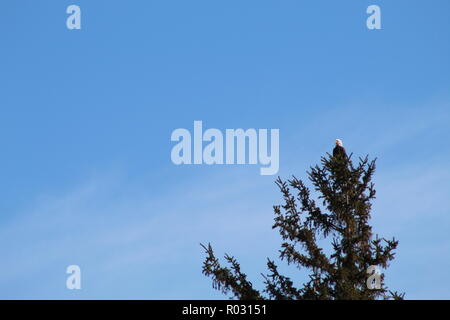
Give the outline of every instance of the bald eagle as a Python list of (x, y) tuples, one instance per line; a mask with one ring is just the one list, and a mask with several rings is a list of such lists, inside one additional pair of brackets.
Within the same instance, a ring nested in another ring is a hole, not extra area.
[(336, 144), (333, 150), (333, 156), (336, 157), (342, 157), (346, 158), (347, 156), (345, 149), (343, 146), (342, 140), (336, 138), (335, 143)]

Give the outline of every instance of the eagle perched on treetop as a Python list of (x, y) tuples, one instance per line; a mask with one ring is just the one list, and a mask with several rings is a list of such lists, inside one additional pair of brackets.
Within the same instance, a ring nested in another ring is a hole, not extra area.
[(336, 139), (335, 142), (336, 145), (334, 149), (333, 150), (333, 156), (336, 157), (341, 157), (346, 158), (347, 156), (345, 149), (343, 146), (343, 143), (341, 139)]

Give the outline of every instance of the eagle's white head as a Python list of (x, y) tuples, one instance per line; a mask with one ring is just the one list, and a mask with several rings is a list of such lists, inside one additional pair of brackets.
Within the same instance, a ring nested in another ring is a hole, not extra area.
[(342, 147), (343, 147), (343, 143), (341, 139), (336, 139), (335, 142), (337, 146)]

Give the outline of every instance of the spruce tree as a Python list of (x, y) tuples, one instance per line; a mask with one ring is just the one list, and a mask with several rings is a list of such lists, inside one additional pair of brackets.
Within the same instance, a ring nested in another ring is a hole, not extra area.
[[(279, 253), (280, 260), (297, 267), (300, 271), (308, 274), (309, 280), (301, 284), (295, 285), (293, 280), (279, 273), (277, 266), (273, 260), (267, 259), (268, 274), (263, 274), (265, 289), (261, 292), (255, 289), (233, 256), (224, 255), (229, 267), (222, 266), (216, 257), (210, 244), (204, 246), (206, 258), (203, 264), (203, 274), (212, 278), (214, 288), (241, 300), (267, 299), (288, 300), (318, 299), (331, 300), (346, 300), (403, 299), (404, 295), (388, 290), (384, 282), (384, 275), (380, 273), (377, 287), (371, 284), (368, 272), (370, 266), (386, 269), (390, 261), (393, 260), (398, 242), (395, 238), (388, 240), (372, 235), (372, 229), (369, 223), (372, 205), (376, 192), (372, 180), (376, 166), (376, 159), (370, 161), (368, 157), (360, 158), (357, 165), (353, 165), (352, 155), (348, 156), (344, 154), (327, 155), (321, 158), (321, 164), (310, 168), (307, 173), (312, 189), (295, 177), (285, 182), (279, 178), (275, 181), (283, 196), (284, 204), (274, 206), (274, 229), (278, 229), (282, 239), (281, 249)], [(319, 247), (319, 240), (329, 242), (328, 249)]]

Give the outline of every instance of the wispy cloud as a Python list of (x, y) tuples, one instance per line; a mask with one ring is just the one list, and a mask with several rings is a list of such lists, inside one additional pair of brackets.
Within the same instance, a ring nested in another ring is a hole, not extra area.
[[(86, 273), (86, 290), (82, 293), (84, 297), (101, 297), (105, 287), (115, 287), (116, 291), (109, 292), (109, 297), (121, 297), (123, 282), (127, 277), (138, 286), (135, 271), (150, 285), (146, 297), (161, 298), (165, 291), (152, 291), (150, 284), (155, 281), (146, 270), (173, 270), (172, 278), (179, 281), (197, 275), (201, 277), (202, 251), (198, 243), (211, 241), (219, 247), (224, 246), (247, 257), (258, 254), (257, 242), (267, 237), (271, 221), (271, 205), (266, 201), (260, 201), (254, 191), (266, 193), (248, 179), (233, 182), (223, 177), (211, 177), (208, 181), (221, 180), (226, 184), (215, 183), (215, 187), (205, 184), (193, 185), (188, 192), (183, 192), (183, 188), (175, 188), (161, 198), (134, 196), (130, 189), (124, 193), (128, 196), (116, 197), (118, 189), (131, 187), (120, 181), (96, 179), (57, 197), (53, 196), (41, 197), (33, 211), (21, 214), (0, 229), (0, 239), (4, 262), (0, 267), (0, 293), (3, 298), (17, 298), (42, 297), (61, 298), (71, 297), (63, 290), (65, 266), (78, 263)], [(142, 292), (128, 292), (129, 297), (143, 297)], [(174, 286), (173, 291), (164, 293), (174, 296), (177, 290)], [(48, 283), (41, 280), (48, 279)]]
[[(177, 185), (154, 189), (157, 182), (130, 183), (123, 175), (96, 176), (76, 187), (53, 194), (41, 195), (28, 205), (29, 209), (5, 221), (0, 227), (0, 249), (3, 253), (0, 268), (0, 298), (191, 298), (222, 297), (211, 289), (209, 280), (201, 275), (202, 251), (198, 243), (212, 241), (219, 255), (225, 252), (235, 254), (256, 283), (260, 281), (259, 273), (265, 271), (265, 257), (276, 258), (279, 241), (276, 231), (272, 230), (272, 205), (282, 201), (271, 178), (258, 176), (256, 171), (236, 168), (213, 171), (188, 179), (180, 179)], [(385, 130), (375, 130), (370, 122), (349, 126), (349, 120), (339, 123), (348, 127), (343, 131), (336, 131), (350, 143), (351, 149), (381, 157), (375, 180), (378, 192), (373, 214), (375, 232), (388, 237), (395, 235), (400, 239), (399, 255), (388, 274), (395, 288), (405, 288), (410, 298), (423, 297), (425, 291), (445, 292), (444, 282), (435, 282), (436, 274), (446, 278), (445, 271), (439, 269), (433, 273), (429, 272), (433, 265), (448, 265), (449, 260), (441, 254), (449, 248), (447, 232), (450, 222), (446, 211), (450, 206), (450, 174), (434, 151), (432, 160), (418, 157), (411, 159), (397, 149), (415, 145), (419, 135), (428, 140), (439, 133), (433, 127), (444, 128), (438, 112), (416, 125), (425, 111), (421, 109), (408, 116), (410, 120), (394, 125), (402, 116), (399, 112), (388, 123)], [(343, 119), (341, 112), (331, 112), (325, 120), (331, 127), (301, 144), (282, 153), (282, 175), (296, 174), (305, 179), (304, 171), (324, 152), (331, 150), (327, 136), (340, 127), (333, 118)], [(84, 287), (81, 292), (69, 292), (65, 287), (65, 268), (70, 264), (78, 264), (82, 267)], [(281, 135), (285, 142), (302, 141), (308, 132), (323, 122), (317, 121), (296, 132)], [(374, 121), (382, 122), (389, 114), (377, 114)], [(416, 282), (409, 280), (405, 275), (409, 273), (421, 279)], [(418, 250), (423, 259), (421, 263), (415, 262)], [(402, 155), (402, 161), (393, 161)]]

